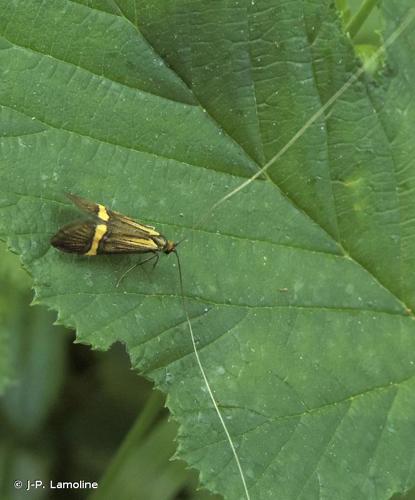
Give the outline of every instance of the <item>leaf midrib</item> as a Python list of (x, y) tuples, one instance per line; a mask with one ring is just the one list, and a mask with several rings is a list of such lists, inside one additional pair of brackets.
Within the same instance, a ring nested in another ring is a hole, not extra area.
[[(284, 304), (256, 305), (241, 303), (237, 304), (233, 303), (219, 302), (199, 296), (184, 294), (185, 299), (205, 305), (211, 305), (218, 308), (230, 308), (251, 309), (256, 311), (261, 310), (286, 309), (313, 310), (317, 310), (344, 313), (348, 313), (352, 312), (356, 313), (381, 314), (404, 318), (409, 318), (410, 314), (403, 311), (390, 311), (382, 309), (372, 308), (374, 309), (351, 307), (334, 307), (319, 305), (295, 304)], [(111, 295), (115, 296), (136, 295), (141, 297), (156, 298), (168, 298), (182, 300), (182, 295), (178, 293), (176, 294), (170, 293), (147, 293), (128, 290), (117, 292), (99, 292), (95, 291), (91, 292), (80, 291), (72, 292), (65, 292), (46, 295), (42, 294), (41, 299), (46, 300), (53, 299), (58, 297), (87, 295), (85, 296), (100, 296)]]

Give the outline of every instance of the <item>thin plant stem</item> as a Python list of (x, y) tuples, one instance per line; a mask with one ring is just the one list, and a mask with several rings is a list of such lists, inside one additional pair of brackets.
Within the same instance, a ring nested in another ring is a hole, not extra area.
[(349, 33), (350, 37), (353, 39), (359, 31), (374, 8), (379, 2), (379, 0), (364, 0), (361, 5), (358, 11), (350, 20), (347, 24), (345, 29), (347, 33)]

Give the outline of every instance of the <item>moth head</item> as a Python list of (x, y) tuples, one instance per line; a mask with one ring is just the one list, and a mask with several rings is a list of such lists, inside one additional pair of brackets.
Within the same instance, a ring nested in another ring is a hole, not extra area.
[(170, 240), (166, 240), (166, 242), (163, 249), (164, 253), (168, 254), (176, 251), (177, 244), (174, 242)]

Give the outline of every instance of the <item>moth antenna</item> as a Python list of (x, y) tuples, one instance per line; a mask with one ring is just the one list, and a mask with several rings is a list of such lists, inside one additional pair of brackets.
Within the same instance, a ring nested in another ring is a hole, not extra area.
[(221, 424), (232, 452), (240, 475), (244, 490), (245, 495), (247, 500), (250, 500), (250, 496), (245, 477), (236, 449), (218, 405), (216, 401), (198, 352), (192, 326), (188, 312), (184, 293), (184, 289), (181, 265), (179, 256), (176, 250), (174, 252), (177, 259), (180, 286), (180, 290), (183, 308), (190, 334), (193, 349), (198, 366), (208, 393)]
[(180, 244), (188, 239), (189, 238), (185, 237), (183, 238), (177, 242), (175, 243), (175, 247), (176, 247)]

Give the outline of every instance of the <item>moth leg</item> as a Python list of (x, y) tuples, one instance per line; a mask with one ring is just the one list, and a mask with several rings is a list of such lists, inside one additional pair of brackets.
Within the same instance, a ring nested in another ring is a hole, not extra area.
[[(153, 269), (153, 271), (156, 266), (159, 260), (159, 256), (160, 257), (159, 253), (156, 253), (155, 256), (156, 259), (152, 267)], [(149, 258), (148, 260), (150, 260)]]
[[(128, 274), (134, 269), (139, 266), (155, 258), (157, 258), (156, 263), (158, 262), (159, 257), (158, 253), (154, 253), (153, 255), (144, 260), (134, 264), (124, 272), (118, 280), (116, 284), (116, 288), (118, 288), (120, 284), (126, 276)], [(154, 269), (154, 264), (153, 267)]]

